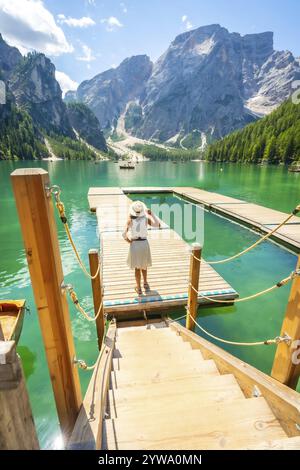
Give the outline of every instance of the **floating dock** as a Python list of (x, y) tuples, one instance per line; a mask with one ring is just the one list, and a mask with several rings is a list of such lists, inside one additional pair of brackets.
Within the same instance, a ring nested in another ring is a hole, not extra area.
[[(109, 314), (115, 314), (124, 312), (145, 310), (147, 312), (159, 309), (185, 305), (188, 297), (188, 284), (190, 261), (190, 246), (173, 230), (167, 225), (162, 222), (161, 229), (150, 228), (148, 237), (152, 253), (153, 266), (149, 270), (148, 279), (150, 286), (150, 292), (138, 297), (134, 289), (135, 282), (133, 273), (127, 265), (128, 244), (124, 240), (122, 236), (127, 219), (130, 205), (132, 201), (121, 188), (102, 188), (90, 188), (88, 198), (90, 207), (97, 215), (102, 257), (104, 292), (104, 309)], [(220, 300), (235, 300), (238, 296), (237, 292), (209, 265), (203, 259), (201, 263), (200, 286), (200, 294)], [(205, 299), (199, 295), (199, 303), (212, 304), (209, 300)], [(151, 188), (152, 192), (166, 192), (165, 188)], [(135, 188), (134, 192), (142, 190)]]
[[(144, 194), (165, 193), (173, 194), (196, 204), (203, 205), (206, 209), (216, 213), (241, 224), (260, 233), (267, 234), (270, 232), (286, 218), (288, 214), (283, 212), (245, 201), (217, 193), (191, 187), (146, 187), (132, 188), (131, 187), (119, 189), (120, 194), (140, 193)], [(271, 239), (293, 251), (296, 253), (300, 253), (300, 217), (295, 216), (286, 224), (270, 237)], [(93, 197), (92, 191), (89, 197), (90, 210), (96, 211), (97, 197)]]

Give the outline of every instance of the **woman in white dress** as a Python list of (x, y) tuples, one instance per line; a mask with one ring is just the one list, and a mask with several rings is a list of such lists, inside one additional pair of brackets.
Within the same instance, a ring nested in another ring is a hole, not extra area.
[(147, 238), (148, 234), (148, 225), (160, 228), (160, 223), (156, 216), (150, 211), (152, 210), (146, 208), (145, 204), (139, 201), (136, 201), (131, 205), (127, 222), (123, 236), (124, 238), (130, 245), (127, 263), (130, 268), (135, 270), (136, 285), (135, 289), (138, 295), (142, 295), (141, 280), (143, 276), (144, 288), (146, 293), (150, 291), (150, 287), (147, 280), (148, 268), (152, 266), (152, 262), (150, 246)]

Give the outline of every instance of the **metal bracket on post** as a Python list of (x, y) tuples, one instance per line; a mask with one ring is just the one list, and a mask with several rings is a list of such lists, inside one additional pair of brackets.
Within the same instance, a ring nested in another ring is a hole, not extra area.
[(61, 284), (61, 290), (63, 294), (67, 294), (65, 293), (69, 291), (72, 289), (73, 289), (73, 285), (71, 284), (65, 284), (64, 281), (64, 279)]

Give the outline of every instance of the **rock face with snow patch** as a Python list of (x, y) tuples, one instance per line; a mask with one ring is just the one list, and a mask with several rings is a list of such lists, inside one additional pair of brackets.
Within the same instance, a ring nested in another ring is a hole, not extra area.
[(231, 33), (217, 24), (185, 33), (177, 37), (166, 52), (154, 66), (152, 74), (146, 86), (145, 97), (141, 102), (143, 113), (143, 121), (135, 133), (144, 138), (155, 137), (160, 140), (166, 140), (179, 133), (185, 135), (197, 130), (215, 138), (220, 138), (256, 118), (256, 114), (261, 115), (269, 113), (291, 94), (292, 82), (300, 77), (299, 65), (290, 52), (274, 52), (273, 47), (273, 33), (265, 33), (242, 36), (236, 33)]
[[(290, 52), (273, 51), (273, 33), (269, 32), (242, 36), (237, 33), (232, 33), (219, 25), (209, 25), (178, 35), (168, 49), (152, 67), (149, 59), (144, 56), (128, 59), (117, 68), (103, 73), (91, 80), (81, 84), (75, 98), (84, 102), (94, 111), (103, 128), (115, 122), (130, 101), (134, 101), (134, 106), (128, 106), (128, 114), (125, 120), (131, 133), (143, 138), (164, 141), (177, 137), (178, 142), (186, 135), (192, 135), (195, 130), (201, 134), (209, 141), (213, 138), (219, 138), (270, 112), (291, 95), (293, 81), (300, 79), (300, 70), (299, 63)], [(74, 93), (68, 96), (74, 99)]]

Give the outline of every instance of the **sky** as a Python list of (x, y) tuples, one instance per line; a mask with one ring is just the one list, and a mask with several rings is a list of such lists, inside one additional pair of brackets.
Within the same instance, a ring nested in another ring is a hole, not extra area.
[(45, 53), (55, 64), (59, 81), (63, 90), (74, 89), (82, 82), (109, 68), (118, 66), (123, 59), (132, 55), (147, 54), (154, 62), (162, 54), (177, 35), (200, 26), (217, 23), (225, 27), (231, 32), (238, 32), (242, 35), (267, 31), (274, 31), (274, 47), (278, 50), (290, 50), (296, 57), (300, 56), (300, 34), (299, 30), (300, 0), (131, 0), (0, 0), (0, 31), (7, 42), (19, 48), (24, 54), (33, 49)]

